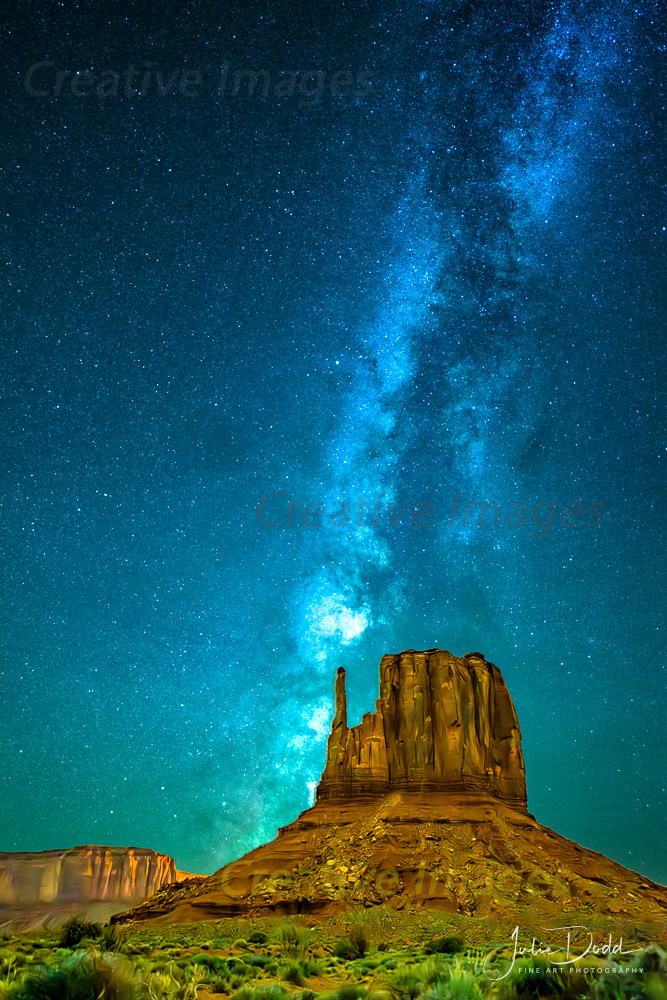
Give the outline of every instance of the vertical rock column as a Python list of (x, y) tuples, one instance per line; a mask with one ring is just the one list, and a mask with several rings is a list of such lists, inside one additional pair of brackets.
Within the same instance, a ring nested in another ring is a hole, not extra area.
[(432, 649), (425, 652), (410, 650), (382, 657), (380, 664), (380, 696), (374, 713), (365, 714), (360, 725), (348, 728), (344, 670), (339, 668), (336, 680), (335, 711), (327, 751), (327, 760), (317, 794), (318, 799), (376, 794), (395, 789), (458, 789), (483, 790), (520, 806), (526, 804), (525, 776), (518, 721), (510, 696), (499, 670), (478, 652), (457, 658), (445, 650)]

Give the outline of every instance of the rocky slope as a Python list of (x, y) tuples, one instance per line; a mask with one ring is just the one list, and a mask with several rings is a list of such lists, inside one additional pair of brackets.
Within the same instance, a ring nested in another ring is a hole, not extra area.
[(172, 858), (148, 849), (96, 846), (87, 845), (69, 849), (34, 852), (0, 853), (0, 924), (8, 923), (35, 926), (58, 922), (74, 912), (85, 914), (90, 918), (100, 919), (151, 896), (164, 885), (192, 877), (188, 873), (178, 872)]
[(525, 778), (519, 726), (512, 701), (498, 669), (477, 652), (458, 658), (444, 650), (410, 651), (381, 658), (380, 695), (375, 712), (365, 715), (360, 725), (348, 729), (343, 670), (337, 673), (334, 716), (325, 766), (313, 806), (280, 831), (274, 842), (261, 846), (203, 881), (164, 888), (148, 901), (113, 919), (118, 921), (158, 918), (177, 921), (241, 915), (304, 913), (324, 915), (385, 903), (398, 909), (428, 907), (483, 917), (530, 921), (545, 919), (582, 923), (595, 914), (666, 929), (667, 889), (598, 854), (578, 845), (541, 826), (527, 810)]

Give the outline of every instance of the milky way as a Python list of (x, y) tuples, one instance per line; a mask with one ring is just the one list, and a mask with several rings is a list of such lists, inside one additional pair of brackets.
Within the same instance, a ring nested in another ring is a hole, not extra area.
[[(267, 838), (309, 804), (323, 763), (336, 666), (346, 665), (352, 721), (375, 705), (379, 655), (408, 648), (479, 650), (503, 670), (522, 724), (530, 809), (546, 826), (665, 882), (663, 581), (664, 465), (664, 84), (657, 7), (624, 4), (384, 4), (304, 12), (282, 4), (183, 7), (168, 2), (158, 13), (140, 5), (131, 22), (85, 3), (53, 24), (34, 12), (10, 32), (3, 121), (4, 324), (2, 530), (4, 615), (1, 690), (6, 700), (0, 850), (36, 850), (88, 842), (148, 846), (173, 855), (182, 869), (209, 872)], [(94, 87), (117, 73), (117, 91), (101, 98)], [(179, 82), (188, 71), (201, 81), (191, 96)], [(250, 95), (246, 70), (266, 70)]]

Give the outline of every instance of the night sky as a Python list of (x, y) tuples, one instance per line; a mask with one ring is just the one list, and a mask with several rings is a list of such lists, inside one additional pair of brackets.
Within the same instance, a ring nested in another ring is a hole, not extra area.
[(336, 666), (347, 667), (351, 723), (375, 706), (379, 657), (408, 648), (482, 652), (502, 670), (522, 726), (530, 810), (548, 827), (660, 881), (666, 882), (665, 467), (665, 46), (658, 3), (389, 2), (318, 4), (165, 2), (112, 8), (82, 3), (25, 5), (17, 22), (3, 27), (1, 192), (3, 359), (1, 389), (2, 712), (0, 850), (38, 850), (87, 843), (153, 847), (190, 871), (208, 873), (272, 836), (309, 804), (323, 764)]

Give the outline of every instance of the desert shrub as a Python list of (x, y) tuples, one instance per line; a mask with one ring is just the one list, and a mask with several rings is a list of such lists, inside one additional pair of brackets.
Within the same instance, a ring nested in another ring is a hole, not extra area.
[(225, 967), (224, 959), (218, 956), (202, 953), (192, 957), (191, 961), (193, 965), (201, 966), (212, 971), (218, 972)]
[(220, 977), (211, 982), (208, 987), (209, 992), (216, 994), (225, 994), (231, 992), (228, 985), (228, 981), (225, 977)]
[(3, 959), (0, 971), (0, 1000), (8, 1000), (12, 993), (18, 972), (14, 964), (13, 957)]
[(355, 984), (344, 984), (337, 989), (331, 994), (332, 1000), (359, 1000), (368, 996), (368, 988)]
[(421, 994), (422, 983), (419, 977), (413, 972), (409, 970), (405, 970), (398, 973), (390, 979), (386, 980), (383, 985), (385, 990), (393, 1000), (415, 1000)]
[(117, 924), (106, 924), (102, 929), (100, 933), (100, 947), (104, 951), (121, 951), (125, 943), (125, 936)]
[(150, 974), (144, 981), (149, 1000), (196, 1000), (198, 992), (204, 988), (203, 976), (200, 970), (194, 971), (188, 976), (180, 976), (176, 974), (173, 968), (167, 973), (158, 972)]
[(84, 938), (97, 939), (101, 936), (102, 928), (99, 923), (93, 923), (89, 922), (77, 915), (71, 915), (62, 926), (60, 931), (59, 942), (62, 947), (69, 948), (77, 947)]
[(447, 963), (440, 955), (436, 954), (421, 965), (415, 970), (422, 982), (424, 993), (429, 988), (449, 977), (449, 967)]
[(358, 924), (354, 924), (350, 929), (348, 936), (339, 939), (334, 947), (333, 954), (337, 957), (347, 960), (362, 958), (367, 954), (370, 945), (368, 936), (365, 928)]
[(450, 980), (442, 980), (438, 982), (425, 994), (426, 1000), (480, 1000), (482, 993), (479, 985), (473, 973), (464, 978), (457, 978)]
[(369, 950), (370, 943), (366, 928), (359, 923), (351, 925), (348, 936), (355, 957), (363, 958)]
[(247, 939), (249, 943), (256, 944), (264, 944), (268, 939), (268, 935), (261, 931), (255, 931), (249, 935)]
[(311, 935), (307, 930), (296, 925), (291, 922), (287, 922), (280, 927), (279, 934), (279, 941), (284, 954), (289, 957), (295, 959), (302, 959), (307, 955), (311, 940)]
[(374, 971), (382, 965), (381, 959), (365, 958), (359, 960), (355, 963), (357, 968), (365, 972), (370, 972)]
[(247, 972), (235, 971), (227, 976), (228, 992), (233, 992), (246, 984), (251, 977)]
[(667, 980), (664, 974), (656, 973), (648, 973), (645, 977), (643, 987), (644, 993), (648, 1000), (667, 1000)]
[(264, 968), (270, 961), (269, 957), (265, 955), (250, 955), (245, 958), (245, 964), (254, 967), (260, 968)]
[(567, 974), (551, 971), (552, 966), (546, 962), (542, 956), (535, 956), (531, 961), (531, 972), (514, 969), (500, 983), (500, 996), (505, 1000), (536, 1000), (541, 997), (562, 996), (566, 991)]
[(301, 964), (302, 969), (306, 977), (315, 976), (321, 976), (325, 970), (322, 962), (318, 960), (306, 959)]
[(237, 991), (233, 996), (233, 1000), (289, 1000), (289, 994), (286, 993), (283, 988), (278, 985), (270, 985), (272, 986), (252, 988), (247, 986)]
[(280, 971), (280, 979), (285, 982), (288, 982), (299, 987), (306, 987), (306, 982), (302, 968), (298, 962), (290, 962), (284, 966)]
[(659, 944), (655, 943), (650, 945), (641, 952), (634, 956), (634, 963), (637, 967), (642, 968), (645, 972), (667, 974), (667, 953)]
[(434, 939), (426, 943), (424, 950), (426, 954), (455, 954), (461, 952), (464, 947), (464, 942), (462, 937), (458, 935), (445, 936)]
[(10, 951), (1, 950), (0, 953), (0, 976), (6, 978), (11, 972), (14, 966), (15, 960), (15, 955)]
[(342, 937), (336, 943), (333, 952), (334, 956), (346, 960), (350, 960), (353, 956), (353, 946), (348, 938)]
[(139, 1000), (142, 994), (142, 984), (129, 964), (115, 955), (96, 953), (86, 953), (67, 957), (54, 967), (44, 966), (30, 972), (12, 993), (15, 1000), (96, 1000), (99, 996), (108, 1000)]

